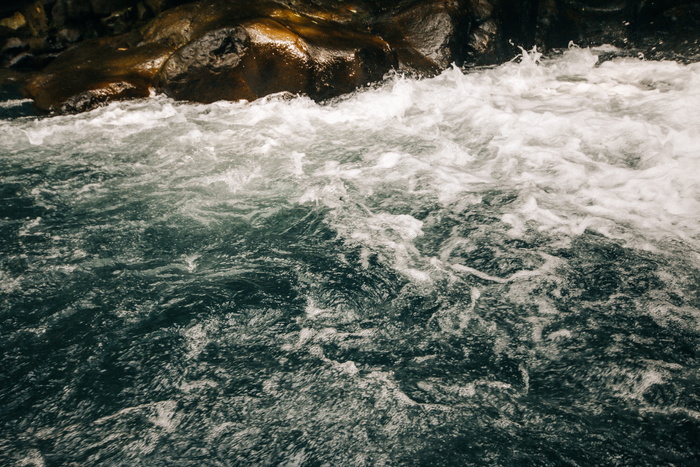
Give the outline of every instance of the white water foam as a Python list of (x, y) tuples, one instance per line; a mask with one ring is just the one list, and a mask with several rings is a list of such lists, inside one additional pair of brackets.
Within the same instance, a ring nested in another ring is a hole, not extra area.
[[(466, 72), (455, 67), (432, 79), (417, 80), (394, 76), (381, 84), (321, 105), (303, 97), (275, 96), (249, 103), (187, 104), (160, 97), (113, 104), (81, 115), (0, 120), (0, 174), (5, 204), (0, 204), (4, 256), (0, 265), (0, 295), (6, 305), (8, 383), (4, 396), (16, 407), (4, 420), (12, 437), (0, 440), (2, 449), (28, 465), (56, 462), (92, 463), (218, 459), (241, 464), (411, 465), (412, 461), (437, 464), (603, 463), (611, 458), (683, 463), (695, 454), (686, 422), (697, 419), (697, 284), (700, 202), (699, 66), (621, 58), (597, 65), (597, 51), (575, 48), (548, 60), (533, 52), (503, 66)], [(506, 438), (518, 449), (502, 450)]]
[(415, 80), (397, 76), (378, 86), (320, 106), (306, 98), (271, 97), (251, 103), (220, 102), (209, 105), (178, 104), (162, 97), (112, 105), (75, 116), (1, 122), (4, 149), (22, 154), (40, 144), (36, 157), (67, 158), (127, 174), (135, 186), (158, 184), (154, 198), (181, 193), (180, 210), (205, 222), (208, 210), (221, 203), (243, 203), (253, 198), (285, 199), (289, 203), (325, 205), (332, 211), (336, 229), (350, 242), (359, 242), (371, 249), (395, 256), (397, 269), (425, 280), (426, 259), (420, 259), (412, 244), (421, 233), (420, 220), (382, 210), (403, 196), (456, 213), (482, 202), (483, 193), (495, 189), (517, 192), (517, 198), (501, 215), (511, 237), (520, 238), (528, 228), (569, 237), (589, 229), (636, 247), (656, 249), (669, 242), (678, 242), (700, 252), (700, 84), (700, 65), (620, 59), (597, 64), (597, 50), (572, 48), (556, 59), (541, 59), (538, 53), (524, 53), (521, 61), (467, 73), (453, 67), (433, 79)]

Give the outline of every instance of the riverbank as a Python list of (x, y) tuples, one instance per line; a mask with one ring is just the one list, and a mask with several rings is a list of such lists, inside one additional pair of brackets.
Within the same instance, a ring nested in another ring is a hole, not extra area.
[(686, 63), (700, 59), (700, 7), (695, 1), (669, 0), (662, 2), (618, 1), (614, 2), (546, 0), (479, 0), (376, 2), (348, 2), (324, 0), (252, 1), (201, 0), (196, 2), (116, 0), (40, 0), (11, 2), (0, 13), (0, 61), (6, 70), (0, 84), (21, 88), (40, 111), (66, 113), (83, 111), (110, 101), (159, 94), (190, 101), (249, 100), (284, 91), (321, 100), (334, 97), (380, 80), (390, 69), (431, 77), (453, 64), (471, 66), (495, 64), (510, 60), (519, 53), (518, 46), (545, 51), (565, 47), (571, 42), (581, 46), (612, 44), (624, 54), (657, 60), (670, 59)]

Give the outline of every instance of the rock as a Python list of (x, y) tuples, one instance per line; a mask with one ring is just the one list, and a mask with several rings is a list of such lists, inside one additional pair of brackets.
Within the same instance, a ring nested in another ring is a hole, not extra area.
[(23, 52), (18, 54), (13, 57), (8, 61), (7, 68), (20, 70), (25, 69), (32, 69), (36, 67), (38, 59), (32, 54), (27, 52)]
[(33, 37), (45, 37), (48, 31), (48, 26), (45, 9), (41, 0), (36, 0), (36, 1), (23, 9), (23, 14), (27, 21), (27, 25)]
[(59, 30), (57, 34), (57, 38), (63, 42), (68, 43), (73, 43), (78, 42), (81, 38), (81, 33), (79, 29), (73, 28), (66, 28)]
[[(245, 99), (252, 100), (265, 95), (282, 91), (301, 93), (310, 86), (310, 66), (305, 44), (278, 23), (265, 19), (231, 29), (220, 29), (207, 34), (178, 50), (166, 63), (159, 76), (159, 90), (174, 98), (204, 102), (211, 102), (222, 99), (233, 100)], [(284, 47), (277, 46), (285, 43)]]
[(172, 50), (157, 44), (138, 47), (132, 47), (125, 37), (92, 40), (65, 52), (56, 60), (46, 67), (43, 72), (30, 79), (25, 87), (25, 93), (33, 98), (37, 108), (44, 111), (67, 113), (87, 110), (105, 102), (129, 98), (147, 97), (151, 93), (155, 76), (166, 59), (172, 54)]
[(51, 10), (51, 19), (50, 23), (52, 27), (59, 30), (68, 27), (72, 27), (85, 26), (85, 22), (89, 19), (92, 14), (90, 3), (86, 0), (57, 0)]
[(680, 1), (667, 0), (643, 2), (638, 8), (636, 16), (631, 26), (631, 36), (633, 45), (641, 50), (645, 57), (649, 59), (667, 59), (688, 62), (700, 61), (700, 4), (696, 1)]
[(123, 10), (136, 5), (137, 1), (135, 0), (89, 0), (92, 12), (99, 17), (105, 17), (110, 15), (115, 12)]
[(383, 17), (373, 29), (388, 41), (397, 52), (401, 65), (423, 74), (431, 74), (444, 69), (451, 64), (464, 65), (489, 65), (509, 60), (519, 53), (518, 45), (530, 46), (534, 43), (538, 0), (420, 0), (411, 2), (404, 2), (401, 8), (386, 8)]
[(167, 8), (167, 4), (166, 0), (144, 0), (144, 2), (145, 6), (149, 8), (154, 14), (156, 14), (160, 13)]
[(572, 41), (581, 46), (596, 44), (608, 43), (613, 45), (624, 46), (628, 39), (628, 30), (632, 14), (627, 0), (613, 0), (605, 2), (597, 0), (546, 0), (541, 3), (542, 13), (541, 29), (539, 33), (541, 45), (551, 48), (556, 47), (566, 47), (568, 43)]
[(468, 29), (469, 16), (463, 2), (453, 1), (435, 1), (427, 0), (411, 6), (395, 14), (387, 15), (376, 28), (379, 34), (392, 44), (401, 65), (413, 71), (431, 74), (447, 68), (451, 63), (455, 62), (461, 65), (466, 57), (466, 40), (465, 33)]
[(28, 42), (17, 37), (10, 37), (4, 44), (0, 49), (0, 53), (15, 53), (27, 50), (29, 46)]
[[(453, 63), (460, 65), (494, 64), (513, 58), (518, 52), (517, 46), (566, 47), (571, 40), (583, 46), (607, 42), (657, 58), (700, 59), (700, 8), (696, 1), (682, 0), (392, 0), (148, 0), (12, 0), (22, 2), (21, 13), (27, 24), (22, 27), (10, 8), (1, 20), (19, 28), (0, 27), (0, 41), (16, 37), (28, 45), (22, 49), (4, 48), (0, 57), (5, 65), (41, 69), (59, 50), (73, 46), (29, 80), (24, 90), (43, 111), (78, 112), (111, 100), (146, 96), (155, 90), (175, 98), (200, 102), (247, 99), (251, 100), (282, 91), (304, 94), (319, 100), (333, 97), (381, 79), (392, 67), (431, 76)], [(42, 5), (53, 6), (48, 17)], [(96, 35), (115, 37), (85, 40)], [(149, 14), (158, 14), (154, 19), (144, 23)]]
[(136, 13), (136, 15), (139, 21), (142, 21), (149, 17), (149, 14), (152, 12), (142, 1), (138, 2), (135, 9)]
[[(316, 99), (324, 99), (342, 94), (382, 78), (398, 61), (388, 42), (366, 30), (366, 25), (355, 26), (342, 12), (315, 10), (313, 15), (302, 15), (278, 1), (240, 2), (236, 4), (214, 1), (207, 1), (171, 9), (138, 32), (118, 37), (88, 42), (64, 53), (26, 86), (26, 93), (33, 98), (38, 108), (46, 111), (69, 112), (81, 111), (110, 100), (146, 96), (154, 89), (178, 99), (206, 102), (243, 99), (252, 100), (281, 91), (306, 94)], [(342, 18), (343, 23), (328, 19)]]
[(122, 10), (116, 11), (105, 17), (100, 19), (101, 26), (107, 31), (107, 35), (116, 35), (125, 33), (130, 30), (132, 25), (136, 20), (137, 11), (135, 7), (129, 7)]
[(231, 24), (236, 20), (226, 21), (226, 10), (219, 8), (213, 2), (200, 2), (183, 5), (167, 10), (142, 27), (140, 31), (140, 44), (158, 43), (171, 48), (174, 50), (183, 46), (193, 39), (207, 33), (207, 31), (221, 27), (227, 23)]
[(11, 16), (0, 20), (0, 27), (9, 29), (15, 31), (26, 26), (27, 22), (24, 16), (20, 12), (16, 12)]
[(0, 50), (0, 62), (3, 67), (24, 71), (42, 68), (53, 58), (53, 52), (51, 46), (45, 38), (33, 37), (22, 39), (18, 37), (9, 37)]
[(581, 46), (589, 46), (607, 43), (624, 49), (623, 55), (641, 55), (647, 58), (679, 60), (685, 62), (700, 60), (700, 5), (697, 1), (679, 0), (658, 0), (646, 1), (624, 0), (541, 0), (537, 16), (537, 42), (543, 49), (565, 47), (571, 41)]
[(251, 100), (281, 91), (306, 94), (319, 100), (342, 94), (379, 79), (397, 63), (388, 44), (375, 36), (347, 30), (337, 25), (324, 25), (316, 21), (288, 15), (286, 19), (261, 18), (243, 22), (238, 27), (218, 29), (203, 35), (177, 50), (164, 65), (158, 77), (158, 90), (174, 98), (204, 102), (210, 102), (223, 99), (234, 100), (244, 99)]

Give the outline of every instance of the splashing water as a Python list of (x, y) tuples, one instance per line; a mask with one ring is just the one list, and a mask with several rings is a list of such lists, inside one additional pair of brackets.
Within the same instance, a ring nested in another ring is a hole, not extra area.
[[(393, 76), (376, 87), (321, 105), (302, 97), (275, 96), (250, 103), (185, 104), (161, 98), (113, 104), (81, 115), (43, 118), (19, 117), (0, 120), (0, 288), (2, 347), (0, 455), (6, 465), (655, 465), (700, 463), (700, 112), (700, 65), (620, 59), (598, 63), (597, 50), (573, 49), (553, 59), (523, 53), (522, 61), (466, 73), (456, 68), (424, 81)], [(24, 101), (6, 101), (1, 115), (24, 106)]]

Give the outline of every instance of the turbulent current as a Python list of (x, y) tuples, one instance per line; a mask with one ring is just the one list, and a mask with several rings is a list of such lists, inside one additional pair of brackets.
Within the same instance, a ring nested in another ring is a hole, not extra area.
[(0, 109), (0, 454), (1, 465), (73, 465), (214, 466), (699, 465), (700, 449), (700, 64), (601, 58), (603, 50), (573, 49), (545, 60), (533, 53), (493, 69), (449, 70), (429, 80), (390, 75), (383, 83), (321, 105), (303, 97), (280, 95), (252, 102), (182, 103), (159, 97), (113, 104), (77, 116), (28, 117), (24, 100), (5, 100)]

